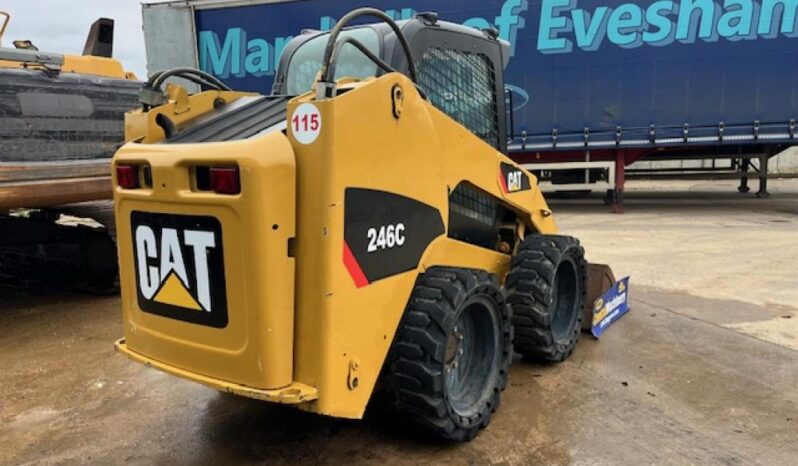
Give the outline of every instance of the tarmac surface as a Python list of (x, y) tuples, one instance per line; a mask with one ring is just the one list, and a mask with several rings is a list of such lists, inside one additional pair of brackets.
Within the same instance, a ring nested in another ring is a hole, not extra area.
[(314, 464), (505, 464), (509, 465), (668, 464), (794, 464), (798, 459), (798, 290), (795, 265), (798, 261), (798, 180), (773, 180), (770, 200), (735, 193), (733, 183), (721, 181), (630, 182), (625, 215), (611, 214), (599, 199), (550, 201), (563, 233), (581, 237), (591, 261), (612, 264), (617, 277), (631, 275), (632, 311), (611, 327), (598, 342), (585, 334), (571, 360), (551, 367), (516, 361), (499, 410), (488, 429), (469, 444), (443, 444), (419, 438), (374, 415), (363, 421), (341, 421), (228, 395), (137, 365), (113, 351), (112, 342), (121, 335), (120, 299), (53, 290), (0, 289), (0, 464), (132, 463), (151, 464), (309, 463)]

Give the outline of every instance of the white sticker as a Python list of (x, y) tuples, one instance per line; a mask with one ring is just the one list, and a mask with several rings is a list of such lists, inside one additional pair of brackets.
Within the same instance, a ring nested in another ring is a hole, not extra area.
[(322, 117), (317, 107), (310, 103), (303, 103), (296, 108), (290, 122), (293, 135), (296, 140), (302, 144), (311, 144), (316, 140), (320, 133), (322, 125)]

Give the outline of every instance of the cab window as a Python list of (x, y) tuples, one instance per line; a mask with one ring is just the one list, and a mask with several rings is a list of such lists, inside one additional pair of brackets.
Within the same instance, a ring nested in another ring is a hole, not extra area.
[[(286, 75), (287, 91), (289, 95), (298, 95), (311, 90), (317, 75), (321, 70), (324, 51), (329, 38), (329, 33), (313, 38), (297, 48), (289, 62)], [(339, 79), (345, 77), (364, 78), (377, 75), (378, 66), (351, 44), (345, 44), (336, 58), (336, 71), (334, 79)], [(380, 43), (378, 34), (371, 28), (363, 27), (344, 31), (340, 34), (338, 40), (348, 37), (356, 39), (375, 55), (380, 57)]]

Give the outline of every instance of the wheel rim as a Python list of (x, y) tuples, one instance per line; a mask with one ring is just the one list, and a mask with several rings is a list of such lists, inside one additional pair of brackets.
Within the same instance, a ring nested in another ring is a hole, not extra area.
[(551, 324), (551, 330), (556, 340), (563, 340), (569, 338), (581, 309), (575, 309), (578, 303), (577, 297), (579, 293), (576, 266), (571, 260), (561, 262), (556, 271), (553, 286), (552, 319)]
[(491, 396), (493, 389), (493, 382), (497, 376), (501, 356), (500, 343), (500, 328), (499, 319), (495, 304), (488, 298), (479, 295), (468, 302), (459, 316), (448, 337), (444, 367), (446, 392), (451, 406), (458, 415), (466, 417), (476, 414), (485, 401)]

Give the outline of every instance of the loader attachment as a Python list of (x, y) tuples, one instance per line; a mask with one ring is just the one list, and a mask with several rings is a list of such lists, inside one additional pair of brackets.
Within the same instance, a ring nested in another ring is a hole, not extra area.
[(616, 280), (611, 268), (606, 264), (587, 263), (587, 292), (584, 304), (583, 311), (582, 329), (589, 332), (593, 326), (594, 305), (597, 300), (611, 287), (615, 284)]
[(583, 309), (582, 330), (593, 334), (596, 338), (610, 325), (628, 311), (628, 288), (629, 276), (617, 281), (611, 268), (606, 264), (587, 263), (587, 276), (586, 297)]

